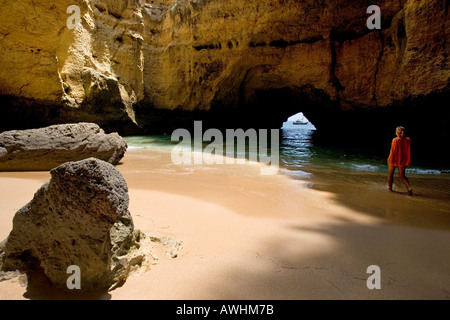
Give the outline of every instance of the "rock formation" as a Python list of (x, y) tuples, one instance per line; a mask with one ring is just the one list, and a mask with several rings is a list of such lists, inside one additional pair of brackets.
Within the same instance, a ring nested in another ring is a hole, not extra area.
[(127, 147), (126, 142), (116, 133), (106, 134), (98, 125), (91, 123), (78, 123), (76, 124), (55, 125), (39, 129), (19, 130), (7, 131), (0, 134), (0, 171), (30, 171), (49, 170), (69, 161), (76, 161), (88, 158), (93, 157), (106, 161), (114, 165), (118, 164), (125, 154)]
[[(99, 123), (102, 127), (130, 132), (139, 126), (149, 130), (157, 130), (159, 124), (173, 124), (178, 118), (191, 120), (188, 114), (206, 114), (230, 127), (239, 127), (239, 120), (250, 122), (250, 126), (277, 127), (291, 114), (301, 111), (320, 129), (335, 132), (350, 125), (360, 124), (363, 128), (395, 125), (401, 120), (408, 125), (422, 125), (422, 114), (443, 114), (437, 122), (442, 134), (448, 126), (448, 112), (443, 98), (448, 98), (450, 73), (448, 37), (450, 30), (448, 0), (374, 0), (369, 4), (381, 6), (382, 30), (370, 30), (366, 27), (368, 2), (351, 0), (330, 1), (260, 0), (118, 0), (112, 1), (92, 0), (34, 1), (18, 0), (0, 5), (0, 47), (0, 92), (2, 96), (2, 127), (39, 122), (85, 120)], [(67, 7), (77, 4), (81, 11), (81, 25), (72, 30), (67, 27)]]
[(131, 270), (148, 262), (146, 256), (152, 253), (140, 250), (141, 244), (146, 241), (144, 234), (134, 228), (132, 218), (128, 209), (129, 200), (127, 184), (119, 172), (111, 164), (93, 158), (75, 162), (69, 162), (51, 171), (51, 180), (39, 189), (32, 200), (16, 213), (13, 222), (13, 229), (0, 250), (0, 266), (3, 271), (12, 271), (16, 270), (27, 271), (32, 277), (33, 273), (42, 272), (55, 288), (68, 290), (67, 281), (70, 275), (67, 271), (69, 266), (79, 266), (81, 273), (81, 288), (79, 292), (96, 291), (103, 291), (123, 284)]

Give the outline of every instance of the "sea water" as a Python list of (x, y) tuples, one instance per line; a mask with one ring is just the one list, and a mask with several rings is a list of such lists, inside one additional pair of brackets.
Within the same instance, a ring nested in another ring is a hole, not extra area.
[[(369, 147), (344, 147), (339, 145), (333, 146), (320, 144), (315, 142), (314, 137), (316, 129), (310, 122), (305, 125), (295, 125), (291, 122), (285, 122), (280, 130), (280, 143), (279, 147), (280, 163), (280, 169), (283, 173), (293, 175), (303, 175), (311, 171), (323, 170), (336, 171), (343, 170), (343, 172), (381, 172), (386, 173), (388, 169), (387, 162), (387, 158), (389, 154), (389, 144), (384, 151), (374, 150)], [(171, 140), (171, 135), (164, 135), (140, 136), (126, 137), (125, 139), (130, 149), (137, 149), (162, 150), (170, 151), (180, 142)], [(412, 165), (408, 167), (406, 173), (424, 175), (448, 175), (449, 168), (436, 167), (431, 164), (415, 163), (413, 161)], [(247, 149), (245, 154), (237, 154), (237, 148), (234, 154), (227, 154), (226, 147), (224, 144), (223, 154), (227, 156), (236, 157), (245, 157), (249, 160), (249, 152), (254, 152)], [(203, 141), (203, 146), (205, 147), (211, 142)]]
[[(305, 187), (330, 194), (334, 200), (341, 204), (364, 213), (400, 220), (421, 227), (425, 226), (450, 229), (450, 178), (449, 169), (436, 166), (432, 163), (413, 162), (406, 172), (414, 193), (414, 197), (407, 196), (405, 187), (396, 173), (394, 180), (394, 192), (388, 192), (387, 177), (388, 172), (387, 159), (390, 149), (389, 141), (383, 150), (366, 146), (345, 146), (335, 142), (329, 143), (318, 142), (315, 138), (317, 130), (310, 122), (306, 125), (295, 125), (291, 122), (286, 122), (280, 130), (279, 159), (279, 168), (278, 173), (287, 176)], [(171, 135), (129, 136), (125, 138), (130, 149), (152, 150), (170, 153), (180, 142), (171, 140)], [(171, 171), (190, 175), (197, 170), (218, 170), (237, 175), (247, 175), (252, 170), (244, 165), (227, 166), (200, 164), (202, 165), (179, 166), (171, 167)], [(238, 154), (237, 147), (234, 154), (228, 154), (225, 144), (223, 155), (230, 157), (245, 157), (250, 160), (249, 153), (256, 151), (247, 149), (245, 154)], [(210, 142), (203, 141), (203, 147), (209, 146)]]
[[(299, 185), (331, 195), (333, 201), (359, 212), (389, 219), (393, 222), (404, 223), (418, 227), (450, 229), (450, 175), (448, 169), (427, 164), (413, 162), (406, 172), (414, 192), (414, 197), (407, 196), (405, 187), (396, 173), (394, 180), (394, 192), (388, 192), (387, 177), (388, 172), (387, 159), (390, 149), (389, 142), (384, 150), (361, 146), (357, 147), (346, 147), (333, 143), (318, 143), (315, 138), (316, 130), (312, 124), (302, 125), (295, 125), (291, 122), (286, 122), (280, 130), (279, 161), (279, 173), (295, 181), (295, 185)], [(171, 140), (171, 135), (125, 137), (130, 149), (143, 149), (151, 152), (152, 150), (170, 153), (180, 142)], [(202, 165), (173, 166), (169, 171), (180, 174), (192, 174), (197, 170), (218, 170), (222, 173), (226, 172), (232, 176), (241, 175), (248, 175), (252, 168), (245, 165)], [(223, 154), (229, 157), (245, 157), (249, 160), (249, 150), (244, 154), (238, 154), (236, 148), (234, 154), (226, 154), (226, 145)], [(203, 141), (204, 148), (211, 143)]]
[[(347, 169), (352, 171), (373, 172), (387, 172), (388, 168), (387, 161), (391, 145), (387, 144), (385, 150), (375, 149), (370, 146), (345, 147), (339, 144), (334, 146), (319, 144), (314, 141), (315, 128), (312, 124), (304, 125), (294, 125), (290, 122), (285, 122), (282, 129), (282, 139), (280, 152), (282, 160), (285, 165), (285, 169), (294, 171), (305, 166), (312, 165), (326, 166), (330, 168), (337, 168)], [(438, 175), (449, 173), (448, 169), (431, 163), (414, 162), (407, 168), (406, 172), (412, 174)]]

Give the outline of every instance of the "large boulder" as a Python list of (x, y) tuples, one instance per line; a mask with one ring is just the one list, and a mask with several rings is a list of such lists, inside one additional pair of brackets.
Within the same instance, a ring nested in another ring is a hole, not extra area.
[(132, 269), (144, 267), (147, 262), (146, 235), (135, 229), (128, 207), (129, 203), (128, 190), (126, 182), (120, 173), (113, 165), (94, 158), (90, 158), (77, 162), (69, 162), (51, 170), (51, 179), (38, 190), (32, 200), (15, 214), (13, 221), (13, 228), (7, 239), (0, 246), (0, 270), (5, 271), (25, 270), (32, 279), (33, 274), (45, 275), (54, 288), (68, 291), (67, 280), (72, 275), (67, 273), (70, 266), (79, 266), (81, 278), (81, 289), (75, 292), (104, 291), (122, 285)]
[(0, 134), (0, 171), (34, 171), (49, 170), (69, 161), (77, 161), (91, 157), (97, 158), (115, 165), (122, 159), (127, 149), (127, 145), (123, 138), (116, 133), (106, 134), (97, 124), (91, 123), (77, 123), (75, 124), (69, 124), (55, 125), (39, 129), (19, 130), (7, 131)]

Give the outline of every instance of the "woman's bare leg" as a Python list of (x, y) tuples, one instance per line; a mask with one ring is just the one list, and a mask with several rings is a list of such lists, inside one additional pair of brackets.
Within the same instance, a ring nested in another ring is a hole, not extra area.
[(389, 190), (392, 191), (393, 182), (394, 178), (394, 175), (396, 167), (394, 165), (390, 164), (389, 165), (389, 171), (388, 180)]
[(401, 180), (402, 180), (406, 187), (408, 191), (408, 194), (412, 194), (412, 190), (410, 186), (408, 178), (405, 175), (406, 167), (402, 166), (400, 166), (399, 169), (399, 175)]

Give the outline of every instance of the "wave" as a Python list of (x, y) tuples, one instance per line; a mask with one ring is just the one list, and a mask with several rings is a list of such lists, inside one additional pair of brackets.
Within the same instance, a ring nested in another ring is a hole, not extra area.
[(350, 164), (351, 169), (358, 171), (375, 172), (381, 171), (385, 171), (385, 168), (382, 166), (373, 165), (367, 164)]
[[(388, 170), (388, 167), (384, 165), (380, 165), (360, 164), (350, 164), (352, 170), (368, 172), (384, 172)], [(408, 174), (427, 175), (439, 175), (446, 172), (437, 169), (411, 167), (410, 167), (406, 169), (406, 173)]]
[(430, 169), (412, 168), (407, 168), (406, 171), (406, 173), (416, 174), (425, 175), (439, 175), (443, 173), (445, 173), (445, 171), (443, 171), (435, 169)]

